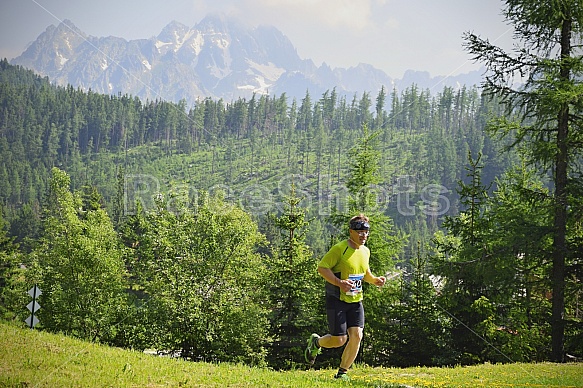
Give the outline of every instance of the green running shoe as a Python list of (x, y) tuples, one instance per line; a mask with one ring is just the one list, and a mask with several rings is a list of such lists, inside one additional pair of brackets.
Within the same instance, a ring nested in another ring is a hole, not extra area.
[(307, 346), (304, 353), (306, 362), (312, 365), (313, 365), (317, 356), (317, 355), (321, 353), (321, 349), (317, 344), (317, 342), (320, 337), (318, 334), (312, 334), (307, 341)]

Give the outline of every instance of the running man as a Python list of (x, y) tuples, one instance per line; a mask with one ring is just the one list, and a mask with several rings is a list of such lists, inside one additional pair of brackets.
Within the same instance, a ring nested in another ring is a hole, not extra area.
[(326, 305), (329, 333), (321, 337), (317, 334), (312, 334), (308, 341), (305, 356), (307, 362), (313, 364), (317, 355), (321, 353), (321, 348), (336, 348), (345, 345), (342, 356), (339, 369), (334, 378), (348, 379), (347, 372), (355, 360), (358, 353), (363, 335), (364, 321), (363, 296), (362, 289), (363, 281), (380, 287), (384, 285), (386, 280), (384, 276), (377, 277), (372, 274), (369, 267), (370, 250), (364, 245), (368, 237), (370, 228), (368, 216), (361, 214), (349, 220), (349, 238), (333, 246), (324, 256), (318, 266), (318, 272), (326, 281)]

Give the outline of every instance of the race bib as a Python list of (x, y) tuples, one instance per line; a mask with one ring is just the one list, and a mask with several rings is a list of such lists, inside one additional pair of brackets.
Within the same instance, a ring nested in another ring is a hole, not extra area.
[(350, 291), (346, 292), (347, 295), (352, 296), (358, 295), (358, 294), (362, 292), (362, 284), (364, 276), (364, 274), (350, 274), (348, 278), (349, 281), (350, 279), (353, 283), (353, 285)]

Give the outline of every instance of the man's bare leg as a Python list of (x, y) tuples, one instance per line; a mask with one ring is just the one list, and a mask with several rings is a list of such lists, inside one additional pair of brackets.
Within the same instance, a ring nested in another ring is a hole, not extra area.
[[(357, 327), (349, 327), (348, 330), (348, 340), (344, 349), (341, 360), (340, 367), (346, 370), (350, 368), (357, 356), (363, 335), (363, 328)], [(322, 343), (322, 339), (320, 339), (320, 344)]]
[(323, 336), (318, 339), (318, 344), (320, 347), (327, 348), (335, 348), (343, 346), (347, 341), (347, 339), (348, 339), (346, 335), (342, 336), (333, 336), (330, 334), (328, 334)]

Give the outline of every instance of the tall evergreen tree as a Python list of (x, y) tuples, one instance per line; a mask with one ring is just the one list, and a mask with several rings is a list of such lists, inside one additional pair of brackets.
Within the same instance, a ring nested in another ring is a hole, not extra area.
[[(404, 236), (395, 231), (392, 219), (385, 212), (385, 206), (388, 199), (382, 186), (378, 185), (380, 181), (379, 170), (379, 154), (377, 140), (379, 133), (369, 133), (368, 126), (363, 124), (361, 137), (349, 151), (348, 158), (349, 170), (346, 185), (348, 196), (347, 212), (342, 212), (334, 208), (331, 217), (332, 223), (337, 227), (338, 237), (344, 238), (348, 233), (348, 222), (351, 217), (363, 213), (370, 218), (371, 226), (371, 233), (366, 245), (370, 248), (370, 267), (372, 272), (377, 274), (385, 272), (393, 268), (395, 259), (403, 246)], [(379, 324), (383, 327), (387, 307), (383, 300), (383, 291), (367, 285), (366, 298), (370, 307), (367, 311), (368, 316), (375, 322), (371, 324), (371, 333), (381, 331), (374, 326)], [(378, 359), (376, 352), (381, 350), (379, 342), (383, 336), (373, 336), (364, 337), (362, 344), (362, 351), (359, 356), (365, 363)]]
[(312, 253), (304, 241), (309, 222), (305, 219), (306, 211), (300, 207), (301, 198), (297, 195), (294, 184), (284, 201), (284, 212), (278, 216), (273, 216), (273, 222), (281, 234), (273, 256), (269, 261), (270, 273), (268, 288), (271, 301), (271, 331), (274, 337), (270, 358), (274, 367), (293, 367), (293, 360), (302, 360), (303, 354), (303, 349), (297, 346), (297, 339), (306, 337), (319, 328), (317, 317), (320, 304), (315, 303), (318, 277), (315, 269), (316, 265)]
[[(538, 164), (543, 172), (551, 171), (553, 177), (554, 191), (554, 208), (552, 262), (552, 359), (557, 362), (564, 361), (565, 299), (565, 277), (567, 268), (573, 260), (567, 241), (573, 200), (570, 194), (579, 183), (574, 178), (581, 173), (579, 160), (583, 147), (581, 126), (583, 109), (583, 63), (580, 43), (583, 38), (583, 2), (579, 0), (561, 0), (546, 2), (531, 0), (506, 0), (503, 14), (514, 27), (515, 37), (521, 46), (513, 55), (472, 33), (465, 34), (466, 48), (476, 61), (483, 62), (489, 72), (484, 85), (485, 91), (501, 98), (508, 108), (508, 113), (518, 112), (522, 115), (519, 123), (513, 123), (506, 119), (499, 120), (491, 129), (496, 133), (511, 133), (515, 135), (515, 144), (523, 145), (534, 163)], [(524, 84), (518, 87), (513, 81), (519, 76)]]
[(487, 231), (491, 229), (491, 220), (484, 215), (488, 197), (486, 188), (481, 181), (481, 169), (480, 158), (474, 159), (468, 154), (469, 167), (467, 167), (468, 183), (459, 182), (460, 201), (465, 205), (459, 215), (447, 217), (443, 224), (448, 233), (437, 232), (434, 241), (437, 249), (437, 253), (433, 261), (433, 273), (442, 279), (444, 284), (440, 302), (456, 319), (452, 327), (453, 347), (460, 354), (458, 362), (469, 363), (484, 361), (480, 356), (487, 344), (474, 334), (477, 325), (485, 319), (484, 315), (473, 307), (477, 300), (486, 295), (488, 272), (493, 268), (487, 258), (491, 253), (488, 249)]
[(374, 226), (367, 244), (371, 247), (371, 269), (378, 271), (385, 271), (391, 267), (394, 259), (402, 248), (403, 236), (395, 233), (392, 219), (385, 212), (388, 199), (385, 189), (380, 185), (381, 179), (379, 174), (380, 152), (378, 148), (378, 139), (379, 132), (370, 133), (365, 123), (362, 128), (362, 136), (348, 152), (348, 160), (349, 170), (346, 185), (349, 194), (348, 203), (348, 214), (339, 213), (333, 214), (334, 223), (342, 230), (342, 234), (346, 235), (348, 221), (352, 216), (363, 213), (369, 217)]

